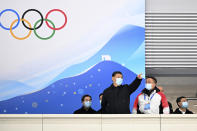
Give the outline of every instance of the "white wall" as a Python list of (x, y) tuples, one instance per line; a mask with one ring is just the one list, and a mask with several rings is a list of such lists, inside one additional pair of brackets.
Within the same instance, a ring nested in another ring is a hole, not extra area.
[(76, 115), (70, 114), (72, 115), (58, 114), (47, 114), (41, 115), (43, 114), (37, 115), (39, 114), (33, 115), (24, 114), (22, 115), (0, 115), (0, 131), (122, 131), (176, 131), (174, 130), (183, 131), (197, 131), (197, 115), (138, 115), (129, 114), (121, 115), (99, 115), (101, 114), (93, 115)]

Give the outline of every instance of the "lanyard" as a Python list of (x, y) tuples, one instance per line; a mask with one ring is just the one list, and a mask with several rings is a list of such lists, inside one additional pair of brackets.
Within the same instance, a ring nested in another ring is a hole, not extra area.
[[(151, 101), (153, 97), (156, 93), (154, 93), (151, 97), (149, 101)], [(144, 94), (144, 100), (146, 100), (146, 94)]]

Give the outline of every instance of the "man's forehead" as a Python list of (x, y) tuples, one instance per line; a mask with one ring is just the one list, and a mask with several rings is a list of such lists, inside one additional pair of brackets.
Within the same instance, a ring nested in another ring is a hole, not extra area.
[(183, 101), (188, 100), (186, 98), (182, 98), (181, 101)]
[(151, 78), (147, 78), (146, 81), (153, 81), (153, 82), (155, 81)]
[(115, 77), (122, 77), (122, 74), (116, 74)]
[(87, 96), (83, 99), (92, 99), (88, 96)]

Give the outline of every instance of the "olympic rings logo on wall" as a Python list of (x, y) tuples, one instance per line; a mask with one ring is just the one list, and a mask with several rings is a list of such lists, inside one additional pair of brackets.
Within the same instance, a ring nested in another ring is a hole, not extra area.
[[(40, 11), (39, 11), (36, 9), (29, 9), (24, 12), (21, 19), (20, 18), (19, 14), (14, 10), (12, 9), (6, 9), (0, 12), (0, 19), (2, 15), (2, 14), (6, 12), (12, 12), (17, 15), (17, 19), (12, 22), (10, 26), (11, 27), (6, 27), (0, 22), (0, 27), (1, 27), (6, 30), (9, 30), (11, 34), (15, 39), (22, 40), (26, 39), (31, 35), (32, 31), (33, 31), (36, 36), (40, 39), (43, 40), (47, 40), (53, 37), (55, 33), (56, 30), (60, 30), (66, 26), (67, 22), (67, 17), (65, 13), (61, 10), (59, 9), (53, 9), (48, 12), (44, 18)], [(49, 14), (56, 11), (62, 13), (64, 15), (65, 21), (63, 25), (57, 28), (56, 28), (54, 23), (50, 20), (48, 18)], [(41, 27), (44, 21), (46, 21), (45, 22), (47, 26), (48, 27), (53, 30), (52, 34), (51, 35), (47, 37), (43, 37), (39, 36), (37, 32), (35, 31)], [(25, 19), (25, 15), (31, 11), (37, 12), (40, 15), (41, 19), (37, 20), (33, 26), (33, 28), (29, 21)], [(29, 30), (28, 34), (24, 37), (20, 37), (16, 36), (13, 32), (14, 29), (18, 27), (20, 22), (22, 22), (23, 26)], [(14, 27), (15, 22), (16, 24)], [(48, 24), (50, 23), (51, 25)]]

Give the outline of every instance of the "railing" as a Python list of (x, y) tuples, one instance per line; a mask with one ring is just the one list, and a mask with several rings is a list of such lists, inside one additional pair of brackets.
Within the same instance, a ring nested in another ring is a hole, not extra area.
[(136, 114), (138, 115), (130, 114), (120, 115), (94, 114), (85, 115), (63, 114), (8, 114), (0, 114), (0, 131), (197, 131), (197, 114), (189, 115), (176, 115), (174, 114), (170, 115), (148, 115)]

